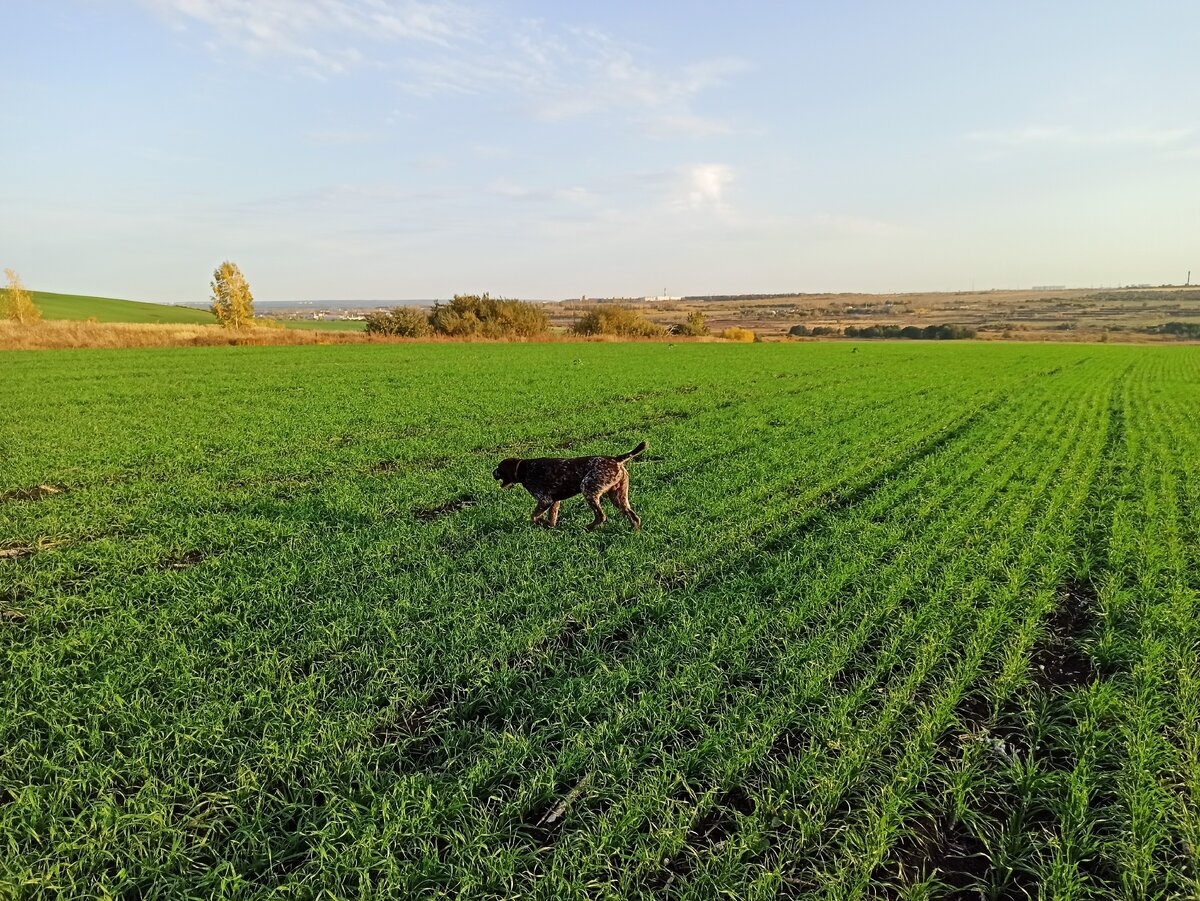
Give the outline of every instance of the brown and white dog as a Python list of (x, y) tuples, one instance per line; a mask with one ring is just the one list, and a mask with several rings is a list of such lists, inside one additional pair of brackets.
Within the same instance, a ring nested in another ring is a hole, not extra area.
[(552, 529), (556, 525), (561, 501), (581, 493), (594, 511), (595, 518), (588, 528), (595, 529), (606, 520), (600, 501), (606, 496), (628, 519), (635, 530), (642, 524), (640, 518), (630, 507), (628, 499), (629, 478), (625, 463), (647, 449), (648, 445), (644, 440), (630, 452), (617, 456), (595, 456), (568, 458), (505, 459), (495, 469), (493, 475), (505, 490), (516, 484), (522, 484), (538, 502), (532, 514), (532, 522)]

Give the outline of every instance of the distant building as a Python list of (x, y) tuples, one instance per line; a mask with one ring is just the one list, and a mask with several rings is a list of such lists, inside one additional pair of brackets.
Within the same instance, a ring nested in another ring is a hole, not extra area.
[(1066, 290), (1066, 285), (1039, 285), (1031, 287), (1031, 290), (1038, 291), (1049, 291)]
[(675, 296), (664, 295), (660, 296), (647, 296), (643, 298), (643, 302), (662, 302), (666, 301), (670, 302), (683, 300), (682, 296)]

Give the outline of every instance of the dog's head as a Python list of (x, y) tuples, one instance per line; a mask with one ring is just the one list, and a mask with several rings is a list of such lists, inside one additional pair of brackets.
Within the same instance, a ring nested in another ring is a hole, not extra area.
[(513, 458), (509, 458), (502, 461), (496, 468), (493, 473), (493, 478), (501, 482), (501, 487), (505, 489), (511, 489), (517, 481), (517, 473), (520, 461)]

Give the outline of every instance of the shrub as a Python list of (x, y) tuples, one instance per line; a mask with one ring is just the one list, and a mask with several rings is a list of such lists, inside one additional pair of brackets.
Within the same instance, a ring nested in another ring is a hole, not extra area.
[(757, 340), (757, 336), (752, 330), (738, 327), (730, 327), (725, 329), (720, 333), (720, 337), (726, 340), (749, 343)]
[(1170, 335), (1182, 339), (1200, 339), (1200, 323), (1194, 323), (1178, 321), (1170, 321), (1161, 326), (1158, 330), (1162, 333)]
[(390, 310), (369, 313), (366, 317), (366, 330), (368, 334), (418, 338), (428, 336), (432, 331), (428, 313), (418, 308), (410, 307), (398, 307)]
[(645, 318), (639, 311), (629, 306), (618, 304), (607, 304), (591, 309), (571, 326), (571, 331), (578, 335), (612, 335), (624, 337), (658, 337), (666, 334), (666, 328)]
[(969, 339), (976, 337), (976, 330), (960, 326), (946, 324), (921, 327), (914, 326), (876, 325), (863, 327), (849, 326), (844, 331), (846, 337), (872, 339), (876, 338), (895, 339), (944, 340)]
[(811, 335), (812, 333), (810, 329), (807, 325), (800, 324), (792, 327), (788, 330), (788, 335), (792, 337), (806, 337)]
[(24, 287), (18, 274), (13, 269), (5, 269), (8, 286), (0, 300), (0, 318), (14, 321), (21, 324), (31, 324), (41, 320), (41, 312), (34, 304), (30, 294)]
[(703, 313), (699, 311), (695, 311), (689, 314), (685, 322), (672, 326), (670, 330), (672, 335), (698, 337), (710, 335), (710, 331)]
[(841, 330), (835, 327), (829, 326), (817, 326), (812, 328), (811, 335), (815, 337), (832, 336), (837, 336), (841, 335)]
[(486, 293), (482, 295), (456, 295), (450, 303), (435, 305), (428, 318), (429, 323), (435, 333), (456, 337), (479, 337), (494, 338), (517, 337), (534, 337), (545, 334), (549, 327), (549, 318), (541, 308), (534, 304), (517, 300), (493, 299)]

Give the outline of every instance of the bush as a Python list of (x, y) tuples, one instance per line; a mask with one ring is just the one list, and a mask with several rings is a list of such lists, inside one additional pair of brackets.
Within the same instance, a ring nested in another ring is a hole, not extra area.
[(792, 337), (806, 337), (811, 335), (812, 333), (810, 329), (807, 325), (800, 324), (792, 327), (788, 330), (788, 335)]
[(873, 339), (878, 338), (893, 339), (943, 340), (970, 339), (976, 337), (976, 330), (965, 327), (945, 324), (922, 327), (913, 326), (879, 325), (861, 327), (847, 326), (844, 333), (846, 337)]
[(11, 320), (21, 324), (32, 324), (41, 320), (41, 312), (34, 304), (30, 294), (25, 288), (18, 274), (13, 269), (5, 269), (8, 285), (0, 299), (0, 319)]
[(432, 331), (429, 315), (419, 308), (409, 307), (398, 307), (387, 311), (372, 312), (366, 316), (366, 330), (368, 334), (418, 338), (428, 336)]
[(629, 306), (618, 304), (607, 304), (590, 310), (570, 327), (575, 335), (611, 335), (623, 337), (659, 337), (667, 334), (667, 329), (663, 326), (648, 320), (637, 310)]
[(730, 327), (725, 329), (720, 333), (720, 337), (726, 340), (749, 343), (757, 340), (757, 336), (752, 330), (738, 327)]
[(685, 322), (672, 326), (670, 332), (674, 335), (695, 337), (706, 336), (710, 334), (710, 330), (706, 323), (704, 314), (698, 310), (689, 314)]
[(456, 337), (476, 337), (497, 338), (520, 337), (526, 338), (544, 335), (549, 329), (549, 318), (541, 308), (531, 303), (515, 300), (493, 299), (486, 293), (482, 295), (456, 295), (448, 304), (436, 304), (428, 318), (429, 323), (435, 333)]
[(1177, 338), (1188, 340), (1193, 340), (1200, 339), (1200, 323), (1194, 323), (1178, 321), (1172, 321), (1166, 323), (1159, 328), (1160, 333), (1171, 335)]

